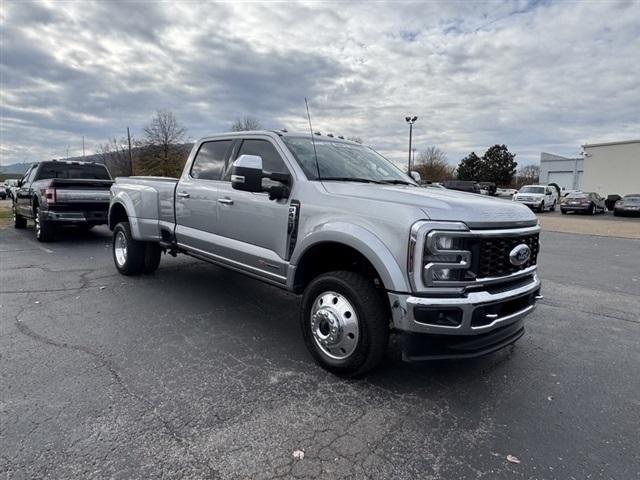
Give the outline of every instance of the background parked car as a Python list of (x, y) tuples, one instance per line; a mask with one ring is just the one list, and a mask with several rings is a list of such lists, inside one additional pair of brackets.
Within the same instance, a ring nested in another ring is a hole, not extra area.
[(492, 196), (496, 196), (497, 185), (493, 182), (479, 182), (480, 190), (481, 188), (481, 193)]
[(521, 187), (517, 194), (513, 196), (513, 200), (528, 206), (534, 211), (543, 212), (546, 210), (555, 211), (558, 200), (557, 193), (555, 188), (547, 185), (528, 185)]
[(621, 199), (616, 202), (614, 208), (614, 215), (617, 216), (629, 215), (640, 216), (640, 194), (629, 194), (631, 195), (626, 195)]
[(588, 213), (594, 215), (599, 212), (602, 213), (606, 211), (606, 207), (604, 198), (594, 192), (576, 192), (568, 195), (561, 200), (560, 210), (563, 215), (569, 212), (575, 212)]
[(497, 188), (496, 191), (496, 196), (503, 198), (512, 198), (513, 196), (519, 192), (515, 189), (505, 188)]
[(480, 194), (480, 187), (477, 182), (472, 181), (452, 180), (448, 180), (443, 182), (442, 181), (443, 186), (448, 189), (467, 192)]
[(623, 198), (620, 195), (616, 194), (610, 194), (609, 196), (608, 194), (606, 201), (605, 200), (606, 205), (609, 210), (614, 210), (615, 204)]
[(18, 179), (9, 179), (5, 181), (5, 191), (6, 195), (10, 198), (14, 198), (14, 192), (17, 187)]

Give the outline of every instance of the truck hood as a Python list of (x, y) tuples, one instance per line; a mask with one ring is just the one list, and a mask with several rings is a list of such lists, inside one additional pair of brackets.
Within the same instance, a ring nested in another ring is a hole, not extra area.
[(430, 220), (463, 222), (472, 228), (496, 228), (529, 226), (537, 224), (537, 218), (528, 207), (510, 200), (503, 200), (483, 195), (450, 190), (426, 188), (404, 185), (384, 185), (349, 182), (335, 182), (325, 181), (324, 186), (329, 193), (340, 196), (400, 204), (420, 208)]

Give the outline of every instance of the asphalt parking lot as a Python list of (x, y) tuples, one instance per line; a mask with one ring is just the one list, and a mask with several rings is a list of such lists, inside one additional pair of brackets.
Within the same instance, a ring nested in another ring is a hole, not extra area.
[[(187, 257), (165, 257), (155, 275), (132, 278), (117, 275), (111, 259), (110, 232), (102, 227), (84, 235), (69, 229), (53, 244), (37, 244), (32, 230), (0, 229), (0, 363), (1, 367), (0, 472), (3, 478), (356, 478), (433, 479), (523, 478), (542, 479), (628, 479), (640, 477), (640, 375), (640, 240), (543, 231), (540, 266), (545, 298), (528, 320), (528, 331), (515, 347), (477, 360), (413, 365), (401, 362), (397, 345), (392, 344), (383, 367), (364, 379), (345, 382), (314, 365), (299, 335), (296, 296)], [(305, 451), (303, 460), (293, 459), (294, 450)]]

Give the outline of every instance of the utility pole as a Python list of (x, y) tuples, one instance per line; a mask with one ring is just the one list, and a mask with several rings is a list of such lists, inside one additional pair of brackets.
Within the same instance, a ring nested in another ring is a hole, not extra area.
[(134, 167), (132, 157), (131, 144), (131, 140), (129, 127), (127, 127), (128, 150), (128, 151), (130, 166), (130, 175), (133, 176), (134, 174)]
[(85, 156), (85, 143), (84, 134), (82, 137), (82, 143), (83, 159)]
[(413, 125), (418, 118), (417, 116), (406, 116), (405, 121), (409, 124), (410, 128), (409, 142), (408, 161), (408, 175), (411, 175), (412, 163), (412, 129)]

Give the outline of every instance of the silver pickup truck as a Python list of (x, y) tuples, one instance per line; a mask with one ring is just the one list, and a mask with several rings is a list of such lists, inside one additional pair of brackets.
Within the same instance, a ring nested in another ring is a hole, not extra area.
[(335, 137), (272, 131), (258, 131), (214, 135), (195, 143), (180, 179), (149, 177), (117, 178), (111, 190), (109, 225), (113, 232), (113, 259), (121, 274), (132, 275), (157, 270), (162, 252), (187, 254), (302, 295), (300, 320), (304, 341), (315, 360), (326, 369), (343, 376), (358, 376), (375, 367), (383, 358), (391, 333), (400, 334), (403, 357), (406, 361), (472, 357), (493, 352), (518, 340), (524, 333), (523, 320), (541, 297), (537, 266), (539, 228), (536, 216), (524, 205), (475, 194), (419, 187), (416, 182), (371, 148)]

